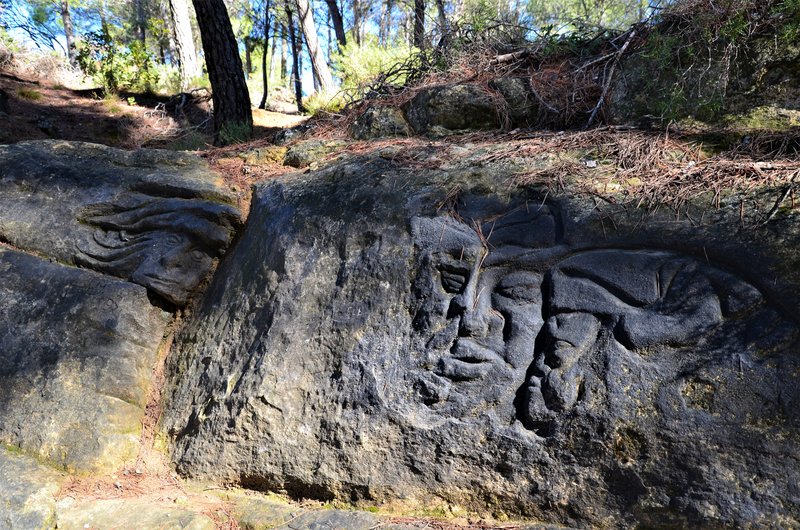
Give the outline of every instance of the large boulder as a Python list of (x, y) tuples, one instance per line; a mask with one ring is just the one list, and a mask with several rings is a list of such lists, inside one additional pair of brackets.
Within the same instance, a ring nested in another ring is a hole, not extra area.
[(350, 128), (350, 132), (353, 137), (358, 140), (364, 140), (397, 136), (404, 137), (411, 136), (412, 132), (402, 113), (398, 108), (387, 106), (376, 106), (366, 108), (356, 119)]
[(12, 250), (0, 249), (0, 442), (20, 449), (58, 467), (81, 472), (109, 470), (136, 456), (144, 411), (152, 381), (152, 371), (167, 322), (167, 314), (151, 304), (144, 287), (96, 273), (62, 265)]
[(182, 305), (211, 270), (214, 262), (226, 249), (241, 221), (238, 210), (232, 205), (235, 200), (218, 175), (210, 171), (205, 163), (194, 155), (153, 150), (125, 151), (88, 143), (55, 141), (37, 141), (0, 146), (0, 238), (23, 250), (35, 252), (62, 262), (89, 268), (143, 285), (153, 293), (174, 304)]
[(497, 129), (500, 125), (498, 108), (501, 104), (490, 90), (480, 84), (468, 83), (423, 88), (404, 107), (405, 116), (412, 129), (419, 134), (425, 133), (435, 128), (453, 131), (471, 129)]
[(694, 211), (685, 220), (628, 210), (603, 210), (576, 198), (556, 199), (510, 185), (510, 175), (466, 171), (409, 171), (379, 157), (346, 161), (313, 173), (291, 175), (257, 186), (248, 225), (236, 247), (225, 257), (203, 300), (177, 340), (163, 424), (172, 445), (172, 458), (181, 472), (304, 497), (433, 506), (439, 501), (499, 515), (516, 514), (574, 526), (797, 525), (800, 521), (800, 448), (800, 360), (796, 314), (800, 306), (799, 259), (795, 252), (800, 233), (790, 216), (744, 231), (737, 198), (728, 209)]

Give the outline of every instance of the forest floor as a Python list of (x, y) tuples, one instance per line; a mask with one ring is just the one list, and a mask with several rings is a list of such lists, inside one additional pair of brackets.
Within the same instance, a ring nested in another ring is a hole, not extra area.
[[(8, 97), (8, 109), (3, 116), (4, 109), (0, 108), (0, 144), (31, 140), (54, 139), (91, 142), (128, 149), (144, 147), (184, 150), (203, 150), (211, 147), (211, 130), (209, 96), (205, 90), (197, 91), (191, 100), (150, 94), (126, 93), (105, 96), (100, 89), (73, 90), (60, 85), (38, 80), (25, 79), (12, 74), (0, 72), (0, 88)], [(254, 140), (268, 138), (281, 129), (295, 126), (307, 120), (304, 116), (254, 109)]]

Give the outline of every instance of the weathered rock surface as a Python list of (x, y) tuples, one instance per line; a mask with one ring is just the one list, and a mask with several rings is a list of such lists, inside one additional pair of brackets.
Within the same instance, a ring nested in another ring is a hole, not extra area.
[(220, 180), (197, 156), (164, 151), (144, 150), (129, 152), (87, 143), (55, 141), (39, 141), (0, 146), (0, 239), (22, 249), (126, 279), (144, 286), (172, 303), (182, 304), (212, 268), (213, 262), (228, 246), (240, 221), (239, 213), (231, 204), (233, 199)]
[(402, 113), (399, 109), (391, 107), (369, 107), (356, 119), (351, 128), (351, 133), (354, 138), (358, 140), (363, 140), (387, 137), (400, 136), (411, 136), (412, 132)]
[(55, 528), (55, 501), (53, 497), (59, 488), (64, 476), (40, 464), (30, 458), (0, 449), (0, 527), (7, 530), (37, 530)]
[[(800, 110), (800, 48), (794, 40), (781, 33), (780, 24), (774, 28), (775, 33), (748, 38), (736, 43), (739, 47), (736, 61), (729, 61), (719, 44), (707, 50), (707, 55), (702, 58), (683, 55), (683, 51), (690, 45), (682, 34), (674, 34), (662, 41), (660, 50), (658, 39), (650, 47), (621, 61), (619, 74), (615, 78), (610, 93), (612, 97), (606, 110), (609, 121), (627, 123), (657, 118), (667, 121), (675, 119), (689, 118), (731, 125), (739, 129), (765, 129), (775, 131), (787, 130), (794, 125), (791, 120), (773, 119), (765, 123), (740, 120), (741, 116), (756, 107), (768, 108), (778, 112)], [(659, 68), (653, 69), (654, 55), (660, 63)], [(789, 24), (790, 17), (783, 17), (783, 24)]]
[(323, 499), (398, 501), (430, 507), (442, 501), (499, 514), (517, 514), (574, 526), (797, 525), (800, 520), (799, 384), (800, 359), (796, 316), (800, 302), (797, 247), (800, 231), (791, 215), (759, 228), (742, 229), (738, 199), (718, 210), (695, 211), (685, 220), (633, 211), (605, 209), (601, 218), (593, 205), (512, 188), (504, 176), (472, 170), (422, 172), (398, 167), (381, 158), (366, 158), (257, 186), (248, 225), (239, 243), (224, 259), (201, 304), (177, 342), (163, 427), (173, 439), (173, 459), (182, 473), (237, 481), (246, 486)]
[(112, 499), (81, 502), (74, 502), (71, 498), (59, 503), (57, 518), (57, 529), (62, 530), (82, 530), (88, 528), (99, 530), (125, 529), (192, 530), (214, 530), (216, 526), (211, 518), (198, 512), (178, 507), (161, 505), (145, 499)]
[(315, 140), (299, 141), (288, 148), (283, 163), (286, 165), (297, 168), (304, 168), (312, 165), (320, 161), (325, 157), (341, 149), (346, 143), (335, 140), (327, 141)]
[(490, 88), (499, 92), (505, 103), (502, 112), (501, 120), (506, 121), (505, 125), (512, 127), (527, 127), (535, 125), (537, 120), (540, 109), (531, 89), (529, 78), (513, 77), (502, 77), (490, 81)]
[(93, 272), (65, 266), (12, 250), (0, 249), (0, 440), (59, 467), (79, 471), (97, 471), (109, 469), (136, 455), (141, 422), (151, 381), (151, 373), (166, 324), (166, 313), (151, 305), (144, 287)]
[(479, 84), (464, 83), (445, 86), (427, 88), (420, 91), (403, 109), (406, 119), (414, 131), (419, 134), (427, 133), (431, 128), (440, 128), (453, 131), (471, 129), (497, 129), (500, 125), (498, 108), (501, 103), (495, 100), (497, 96)]

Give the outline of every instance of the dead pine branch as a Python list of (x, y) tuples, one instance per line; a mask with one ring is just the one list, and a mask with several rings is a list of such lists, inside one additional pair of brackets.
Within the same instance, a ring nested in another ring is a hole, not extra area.
[(590, 127), (594, 121), (597, 114), (603, 105), (611, 85), (616, 68), (621, 58), (638, 32), (633, 28), (621, 48), (616, 53), (607, 77), (606, 77), (601, 94), (593, 110), (592, 111), (585, 128)]
[(505, 64), (506, 63), (515, 62), (519, 60), (527, 57), (531, 55), (531, 52), (528, 50), (521, 50), (515, 52), (498, 55), (491, 59), (490, 64), (491, 65)]

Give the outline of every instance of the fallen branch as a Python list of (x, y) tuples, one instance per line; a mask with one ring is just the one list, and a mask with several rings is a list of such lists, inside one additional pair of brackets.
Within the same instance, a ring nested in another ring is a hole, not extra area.
[(594, 108), (585, 127), (586, 128), (591, 126), (597, 114), (604, 102), (611, 84), (616, 67), (620, 59), (636, 35), (637, 32), (634, 28), (630, 33), (623, 45), (616, 54), (610, 70), (604, 84), (603, 89), (597, 103)]
[(527, 57), (531, 55), (531, 51), (527, 50), (520, 50), (520, 51), (499, 55), (493, 58), (490, 62), (491, 66), (492, 65), (502, 64), (512, 62)]

